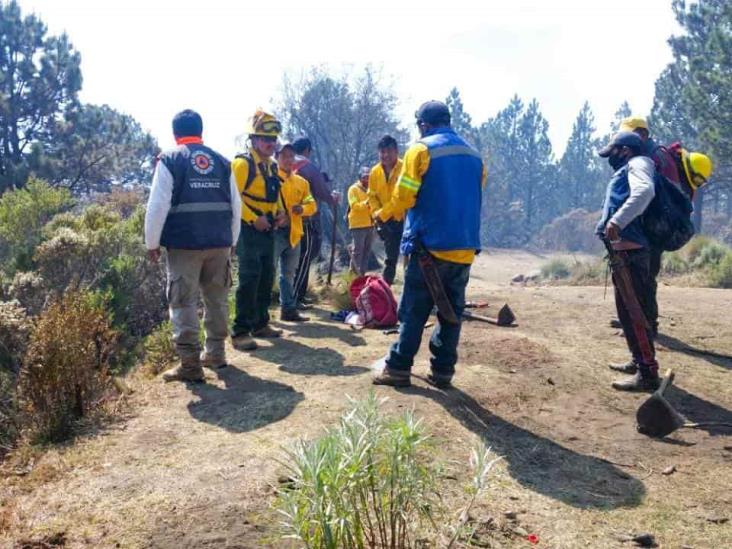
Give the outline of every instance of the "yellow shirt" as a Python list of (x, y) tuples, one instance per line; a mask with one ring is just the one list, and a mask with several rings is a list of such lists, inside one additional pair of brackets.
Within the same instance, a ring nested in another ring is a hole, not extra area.
[[(285, 209), (279, 196), (276, 203), (265, 202), (266, 192), (266, 184), (259, 165), (263, 163), (265, 170), (273, 173), (276, 165), (270, 158), (263, 160), (254, 149), (250, 149), (250, 154), (257, 168), (257, 172), (248, 189), (244, 189), (249, 172), (249, 162), (243, 158), (234, 159), (231, 166), (232, 172), (235, 176), (238, 189), (242, 196), (242, 220), (247, 223), (252, 223), (261, 215), (271, 214), (275, 216), (278, 212)], [(260, 200), (252, 197), (262, 197)]]
[(365, 189), (359, 180), (351, 185), (348, 191), (348, 203), (349, 207), (348, 218), (349, 229), (354, 229), (371, 227), (373, 223), (371, 215), (371, 209), (366, 187)]
[(389, 206), (391, 197), (403, 167), (403, 161), (399, 158), (391, 171), (387, 180), (384, 168), (381, 163), (374, 166), (370, 172), (368, 193), (372, 211), (372, 215), (385, 222), (392, 218), (401, 222), (404, 218), (404, 213), (394, 214)]
[[(399, 215), (404, 215), (404, 212), (414, 206), (422, 182), (422, 178), (427, 171), (430, 161), (429, 152), (427, 146), (421, 143), (416, 143), (407, 150), (404, 157), (403, 166), (397, 185), (394, 190), (389, 207), (395, 217)], [(431, 254), (441, 260), (464, 264), (471, 264), (475, 256), (475, 250), (471, 249), (461, 250), (440, 251), (430, 250)], [(486, 176), (485, 162), (483, 164), (482, 185), (485, 186)]]
[[(290, 243), (291, 247), (295, 247), (300, 241), (304, 233), (303, 224), (303, 218), (314, 215), (317, 211), (317, 204), (311, 194), (309, 183), (302, 177), (292, 172), (288, 175), (284, 170), (279, 170), (279, 174), (282, 180), (281, 195), (285, 209), (288, 215), (290, 228)], [(292, 208), (296, 205), (300, 205), (303, 209), (302, 214), (293, 213)]]

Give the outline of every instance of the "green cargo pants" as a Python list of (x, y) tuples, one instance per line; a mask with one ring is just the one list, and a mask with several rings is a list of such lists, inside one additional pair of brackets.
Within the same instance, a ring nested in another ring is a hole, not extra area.
[(241, 231), (236, 250), (239, 262), (238, 285), (236, 292), (236, 313), (231, 332), (232, 337), (247, 335), (268, 325), (270, 319), (268, 309), (271, 302), (275, 271), (274, 244), (274, 231), (257, 231), (251, 224), (242, 224)]

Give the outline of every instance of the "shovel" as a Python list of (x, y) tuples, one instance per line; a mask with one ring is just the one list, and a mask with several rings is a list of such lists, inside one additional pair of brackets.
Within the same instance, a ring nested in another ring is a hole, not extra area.
[(681, 428), (700, 428), (712, 426), (721, 426), (732, 427), (732, 423), (716, 422), (705, 422), (693, 423), (688, 421), (683, 415), (676, 411), (664, 397), (663, 394), (674, 378), (674, 372), (668, 369), (659, 388), (640, 406), (636, 413), (637, 431), (651, 437), (662, 438)]
[(509, 306), (506, 303), (499, 311), (496, 319), (470, 312), (471, 311), (464, 310), (462, 316), (467, 319), (472, 320), (476, 320), (489, 323), (501, 327), (516, 327), (517, 325), (515, 322), (516, 318), (515, 315)]

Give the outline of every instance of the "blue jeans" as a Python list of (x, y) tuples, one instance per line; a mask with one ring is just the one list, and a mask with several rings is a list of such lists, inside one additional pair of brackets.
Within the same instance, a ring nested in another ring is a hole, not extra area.
[[(406, 374), (410, 371), (420, 346), (424, 327), (434, 306), (434, 302), (425, 283), (416, 255), (411, 255), (405, 274), (405, 282), (398, 313), (400, 324), (399, 339), (392, 346), (386, 359), (386, 366), (397, 373), (402, 372)], [(447, 323), (438, 313), (438, 322), (430, 340), (429, 347), (432, 354), (431, 363), (432, 374), (441, 380), (449, 381), (454, 374), (458, 357), (457, 350), (461, 326)], [(465, 305), (465, 290), (469, 279), (470, 265), (454, 263), (435, 259), (442, 283), (448, 298), (457, 316), (461, 318)]]
[(290, 246), (289, 236), (291, 228), (287, 227), (286, 228), (278, 229), (275, 234), (275, 263), (279, 270), (279, 291), (281, 309), (284, 311), (294, 311), (297, 304), (293, 285), (300, 255), (300, 242), (294, 247)]

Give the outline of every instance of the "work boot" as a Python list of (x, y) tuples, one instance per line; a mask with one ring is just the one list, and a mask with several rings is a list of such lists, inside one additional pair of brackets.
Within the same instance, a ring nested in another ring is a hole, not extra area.
[(411, 386), (410, 376), (409, 372), (404, 372), (391, 370), (386, 366), (381, 372), (374, 376), (372, 383), (375, 385), (385, 385), (395, 387), (407, 387)]
[(609, 364), (608, 366), (611, 370), (631, 375), (634, 375), (638, 370), (638, 366), (637, 362), (633, 359), (632, 359), (626, 363), (620, 364)]
[(445, 390), (452, 388), (451, 378), (430, 373), (432, 374), (427, 375), (426, 379), (429, 384), (435, 387), (440, 389)]
[(305, 301), (301, 301), (297, 303), (296, 308), (297, 310), (302, 311), (306, 311), (311, 309), (312, 305), (309, 304), (304, 302)]
[(176, 381), (193, 382), (198, 382), (196, 383), (204, 382), (205, 379), (203, 371), (199, 365), (197, 369), (195, 367), (185, 366), (182, 364), (163, 372), (162, 379), (166, 382)]
[(282, 331), (275, 329), (268, 325), (252, 332), (252, 337), (263, 338), (278, 338), (282, 335)]
[(249, 334), (240, 334), (232, 337), (232, 345), (236, 350), (243, 351), (255, 350), (258, 346), (256, 342)]
[(223, 368), (227, 366), (226, 359), (222, 357), (216, 358), (218, 357), (210, 356), (206, 351), (202, 351), (200, 358), (201, 364), (204, 367), (215, 370)]
[(619, 319), (615, 318), (609, 322), (610, 327), (617, 329), (623, 329), (622, 324)]
[(282, 310), (280, 314), (280, 318), (282, 321), (297, 322), (305, 322), (311, 320), (307, 317), (300, 315), (296, 308), (293, 310)]
[(652, 392), (658, 389), (660, 385), (660, 380), (657, 374), (654, 376), (643, 376), (639, 371), (632, 377), (621, 380), (614, 381), (611, 386), (617, 390), (632, 392)]

